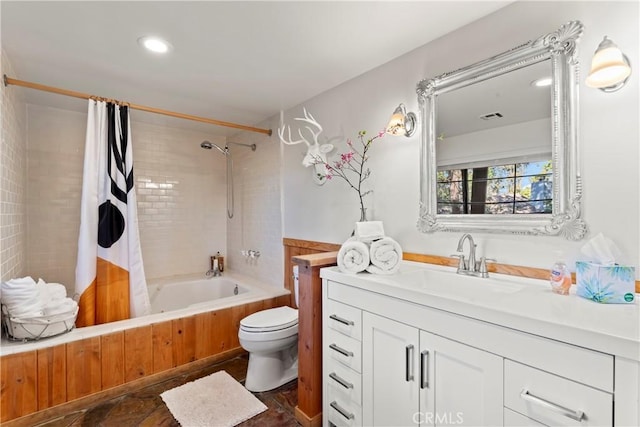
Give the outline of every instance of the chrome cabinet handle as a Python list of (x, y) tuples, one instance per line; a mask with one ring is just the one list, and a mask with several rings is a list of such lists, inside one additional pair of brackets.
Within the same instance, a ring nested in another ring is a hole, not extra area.
[(349, 412), (345, 409), (340, 406), (336, 401), (331, 401), (330, 406), (334, 409), (341, 415), (348, 420), (354, 419), (354, 414)]
[(550, 401), (534, 395), (527, 390), (528, 389), (523, 389), (520, 394), (520, 397), (525, 400), (539, 405), (576, 421), (581, 422), (584, 417), (584, 412), (579, 410), (575, 411)]
[(348, 357), (353, 357), (354, 355), (354, 353), (350, 351), (344, 349), (340, 347), (335, 344), (330, 344), (329, 346), (332, 350), (336, 351), (341, 354)]
[(333, 314), (329, 316), (329, 318), (345, 325), (349, 326), (353, 326), (354, 324), (354, 322), (340, 317), (334, 314)]
[(353, 389), (354, 385), (345, 380), (340, 377), (334, 372), (333, 372), (329, 374), (329, 377), (338, 383), (342, 386), (347, 389)]
[(410, 344), (406, 346), (405, 351), (406, 361), (405, 378), (407, 382), (412, 381), (413, 381), (414, 377), (413, 373), (412, 358), (414, 346)]
[(421, 352), (421, 382), (420, 386), (422, 390), (429, 387), (429, 368), (428, 364), (429, 358), (429, 350), (425, 350)]

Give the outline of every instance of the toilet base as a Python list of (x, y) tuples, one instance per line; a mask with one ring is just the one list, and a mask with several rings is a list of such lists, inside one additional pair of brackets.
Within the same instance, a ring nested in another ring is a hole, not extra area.
[(250, 391), (255, 392), (260, 392), (272, 390), (298, 377), (298, 367), (297, 344), (287, 349), (270, 353), (258, 353), (250, 352), (247, 374), (245, 382), (245, 388)]

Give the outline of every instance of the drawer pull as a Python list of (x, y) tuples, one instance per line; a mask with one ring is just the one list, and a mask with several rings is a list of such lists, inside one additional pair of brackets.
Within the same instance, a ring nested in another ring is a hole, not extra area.
[(340, 347), (335, 344), (331, 344), (329, 345), (330, 349), (331, 349), (347, 357), (353, 357), (354, 355), (354, 353), (350, 351), (344, 349)]
[(330, 406), (334, 409), (341, 415), (348, 420), (351, 420), (355, 418), (354, 414), (349, 412), (343, 408), (335, 401), (334, 401), (330, 403)]
[(353, 389), (354, 385), (353, 384), (348, 382), (337, 375), (337, 374), (333, 372), (329, 374), (329, 377), (338, 383), (342, 386), (347, 389)]
[(530, 393), (527, 389), (523, 389), (520, 395), (521, 398), (532, 403), (534, 403), (551, 410), (564, 416), (579, 422), (581, 422), (584, 417), (584, 412), (579, 410), (577, 411), (572, 410), (555, 403), (534, 395)]
[(353, 326), (354, 324), (354, 322), (343, 318), (338, 316), (334, 314), (333, 314), (329, 316), (329, 318), (345, 325), (349, 326)]
[(406, 361), (405, 378), (406, 382), (408, 382), (413, 381), (414, 377), (413, 372), (413, 361), (412, 363), (413, 356), (413, 352), (414, 346), (410, 344), (406, 346), (405, 351)]
[(429, 359), (429, 350), (425, 350), (421, 352), (421, 386), (420, 384), (421, 389), (429, 388), (429, 367), (428, 363)]

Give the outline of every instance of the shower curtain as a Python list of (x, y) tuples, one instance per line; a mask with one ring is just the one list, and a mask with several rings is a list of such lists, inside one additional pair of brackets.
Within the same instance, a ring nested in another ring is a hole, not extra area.
[(89, 99), (82, 189), (81, 216), (76, 273), (76, 293), (80, 295), (77, 326), (86, 326), (110, 322), (148, 314), (150, 309), (139, 239), (137, 211), (129, 117), (129, 108), (112, 103)]

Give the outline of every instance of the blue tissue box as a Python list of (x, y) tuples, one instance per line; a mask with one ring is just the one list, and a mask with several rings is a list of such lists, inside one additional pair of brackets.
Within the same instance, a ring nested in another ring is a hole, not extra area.
[(635, 267), (615, 265), (609, 266), (605, 266), (589, 262), (578, 261), (576, 264), (576, 273), (577, 295), (600, 303), (633, 303), (635, 298)]

